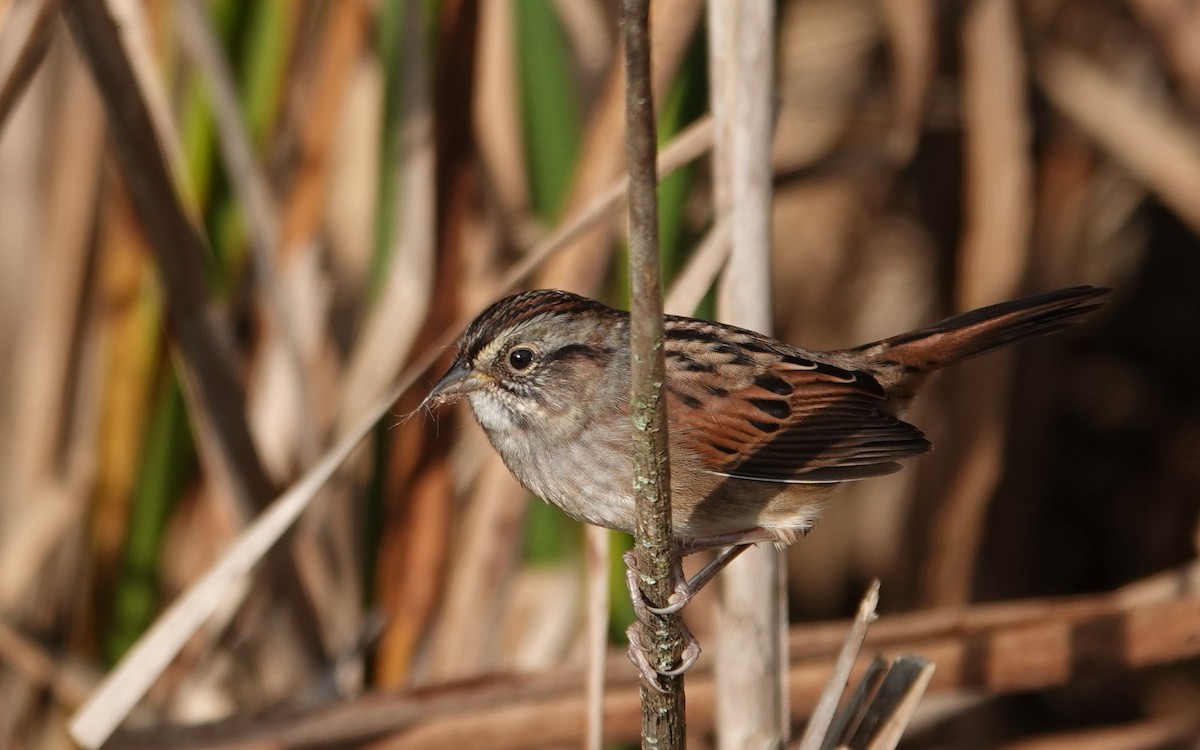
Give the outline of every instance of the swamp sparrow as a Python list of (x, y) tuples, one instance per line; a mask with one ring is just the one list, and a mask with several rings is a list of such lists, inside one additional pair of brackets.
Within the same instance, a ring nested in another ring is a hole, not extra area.
[[(668, 409), (673, 529), (681, 554), (718, 546), (726, 550), (692, 581), (680, 584), (667, 612), (678, 608), (745, 545), (767, 541), (785, 546), (812, 527), (832, 489), (839, 483), (889, 474), (901, 468), (897, 461), (928, 451), (930, 444), (920, 430), (898, 417), (925, 378), (936, 369), (1017, 341), (1060, 330), (1073, 318), (1100, 306), (1093, 301), (1110, 290), (1083, 285), (1007, 302), (952, 317), (928, 327), (851, 349), (823, 352), (804, 350), (745, 329), (683, 317), (665, 317), (666, 399)], [(422, 404), (429, 408), (465, 397), (490, 441), (521, 484), (578, 520), (632, 533), (635, 526), (631, 455), (629, 314), (587, 298), (559, 291), (539, 290), (502, 298), (476, 318), (458, 341), (455, 362)]]

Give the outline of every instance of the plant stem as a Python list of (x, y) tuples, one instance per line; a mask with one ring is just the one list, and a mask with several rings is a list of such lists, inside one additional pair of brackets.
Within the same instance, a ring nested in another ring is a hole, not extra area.
[[(672, 592), (674, 547), (672, 541), (666, 407), (661, 391), (665, 378), (656, 183), (656, 130), (651, 89), (648, 0), (624, 0), (622, 20), (626, 65), (627, 160), (629, 177), (632, 381), (631, 407), (634, 441), (634, 491), (637, 503), (636, 558), (642, 595), (658, 606), (664, 605)], [(643, 747), (674, 748), (684, 747), (684, 697), (682, 676), (659, 678), (661, 690), (643, 683), (641, 690)], [(642, 625), (642, 642), (648, 647), (651, 663), (663, 670), (678, 666), (683, 644), (683, 630), (679, 615), (651, 616)]]

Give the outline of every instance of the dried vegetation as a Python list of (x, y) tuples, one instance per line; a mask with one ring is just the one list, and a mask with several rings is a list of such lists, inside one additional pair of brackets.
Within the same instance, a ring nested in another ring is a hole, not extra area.
[[(0, 0), (0, 747), (68, 748), (67, 722), (148, 628), (170, 647), (135, 670), (150, 690), (96, 709), (119, 728), (111, 747), (531, 747), (579, 745), (585, 718), (582, 533), (521, 491), (463, 413), (407, 419), (462, 322), (513, 285), (558, 286), (624, 303), (622, 86), (613, 2), (485, 2)], [(810, 347), (848, 346), (1019, 293), (1087, 282), (1116, 287), (1110, 303), (1084, 327), (940, 375), (911, 415), (938, 447), (901, 475), (850, 487), (818, 529), (789, 553), (791, 711), (798, 724), (812, 709), (846, 627), (811, 622), (849, 617), (867, 580), (882, 577), (881, 620), (867, 637), (867, 652), (920, 652), (938, 665), (905, 746), (1047, 748), (1185, 747), (1196, 741), (1200, 605), (1196, 566), (1200, 431), (1200, 6), (1186, 0), (791, 0), (779, 4), (773, 282), (776, 335)], [(703, 10), (700, 0), (656, 0), (653, 42), (661, 113), (665, 160), (684, 165), (661, 190), (667, 272), (680, 280), (667, 308), (696, 310), (722, 262), (708, 178)], [(614, 645), (603, 712), (608, 740), (638, 736), (636, 676)], [(710, 654), (687, 681), (692, 746), (706, 747), (714, 720)], [(711, 601), (690, 606), (691, 630), (711, 645)], [(234, 547), (245, 554), (198, 593), (194, 585)], [(615, 588), (614, 634), (630, 616)]]

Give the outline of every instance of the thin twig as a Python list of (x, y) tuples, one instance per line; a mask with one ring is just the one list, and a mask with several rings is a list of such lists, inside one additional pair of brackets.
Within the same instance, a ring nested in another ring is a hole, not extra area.
[(862, 600), (855, 620), (835, 663), (833, 671), (801, 739), (798, 750), (817, 750), (821, 747), (833, 720), (836, 709), (864, 640), (869, 626), (875, 619), (875, 611), (878, 603), (880, 582), (876, 579), (872, 582)]
[(608, 626), (610, 615), (610, 544), (611, 530), (589, 524), (585, 529), (586, 591), (586, 635), (587, 665), (585, 683), (585, 695), (587, 706), (587, 729), (584, 746), (586, 750), (600, 750), (603, 746), (603, 719), (605, 683), (607, 660)]
[[(658, 606), (665, 606), (673, 590), (676, 555), (672, 535), (666, 402), (661, 391), (665, 380), (663, 315), (658, 238), (657, 180), (655, 172), (656, 132), (651, 85), (648, 0), (624, 0), (622, 14), (626, 72), (626, 154), (630, 185), (629, 218), (631, 297), (630, 343), (632, 354), (633, 487), (637, 509), (635, 551), (641, 595)], [(641, 685), (643, 747), (675, 748), (684, 746), (684, 699), (682, 675), (661, 676), (655, 684)], [(660, 672), (677, 668), (681, 661), (684, 633), (680, 616), (648, 614), (641, 625), (641, 643), (646, 646), (651, 664)]]

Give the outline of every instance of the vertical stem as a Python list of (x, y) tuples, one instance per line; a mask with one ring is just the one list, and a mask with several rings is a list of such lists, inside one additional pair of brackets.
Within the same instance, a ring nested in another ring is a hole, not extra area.
[[(716, 136), (714, 142), (714, 190), (717, 216), (731, 225), (732, 251), (718, 294), (718, 313), (722, 321), (769, 334), (771, 315), (770, 261), (772, 176), (770, 159), (773, 128), (774, 56), (774, 0), (709, 0), (710, 79)], [(721, 643), (715, 659), (718, 748), (780, 748), (787, 738), (785, 603), (782, 554), (768, 545), (747, 550), (718, 580), (719, 600), (718, 634)]]
[[(623, 0), (622, 26), (626, 61), (627, 159), (629, 179), (632, 380), (631, 411), (633, 424), (634, 490), (637, 505), (636, 556), (641, 592), (652, 604), (665, 605), (673, 587), (671, 514), (666, 409), (661, 390), (665, 377), (656, 184), (656, 130), (651, 89), (648, 0)], [(643, 683), (641, 690), (643, 747), (672, 748), (684, 747), (684, 700), (682, 676), (660, 678), (661, 691)], [(678, 615), (651, 616), (641, 624), (643, 643), (648, 647), (650, 662), (661, 670), (678, 666), (682, 647), (682, 624)]]
[(610, 530), (588, 524), (585, 529), (586, 589), (586, 632), (587, 668), (585, 680), (585, 696), (587, 707), (585, 740), (583, 744), (585, 750), (602, 750), (606, 665), (608, 653), (608, 626), (610, 615), (610, 558)]

